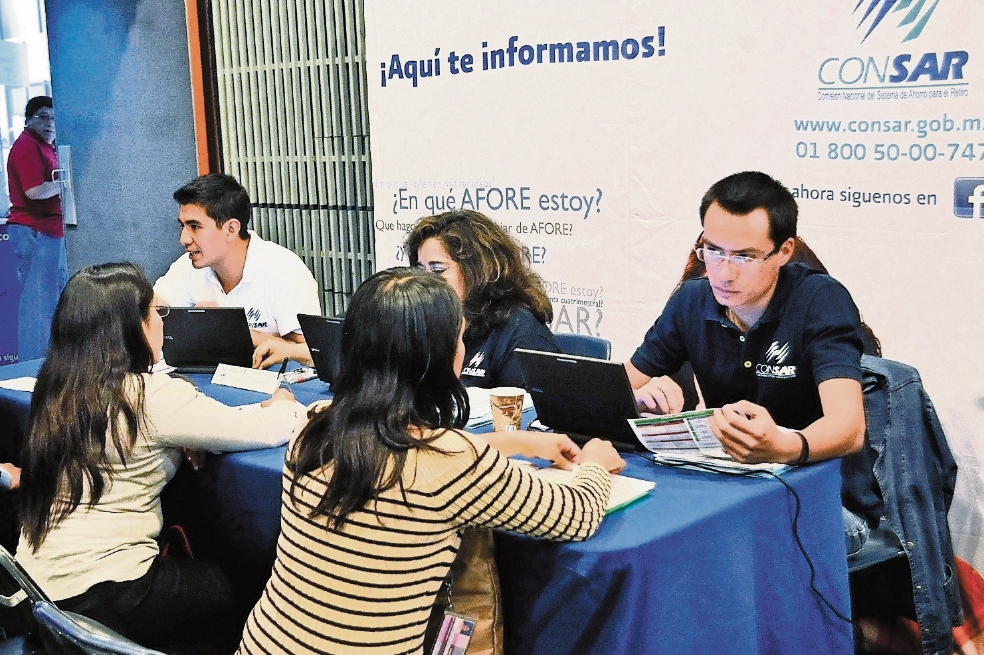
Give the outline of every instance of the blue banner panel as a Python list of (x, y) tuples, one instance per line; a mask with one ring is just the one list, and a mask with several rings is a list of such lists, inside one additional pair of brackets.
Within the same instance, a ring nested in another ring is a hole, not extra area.
[(0, 365), (18, 362), (17, 314), (22, 285), (18, 281), (16, 272), (17, 266), (17, 259), (7, 233), (7, 225), (3, 223), (0, 227)]

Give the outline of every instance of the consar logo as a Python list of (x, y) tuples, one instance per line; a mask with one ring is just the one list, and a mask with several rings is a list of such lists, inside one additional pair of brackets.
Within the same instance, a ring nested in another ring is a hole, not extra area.
[[(857, 15), (862, 6), (866, 4), (857, 27), (866, 31), (861, 41), (863, 43), (872, 32), (884, 21), (886, 25), (891, 25), (896, 19), (900, 19), (895, 27), (905, 29), (905, 37), (900, 42), (904, 43), (919, 37), (941, 0), (935, 0), (931, 5), (925, 0), (858, 0), (852, 13)], [(898, 15), (887, 18), (890, 12)]]
[(782, 364), (788, 356), (790, 352), (790, 347), (788, 341), (780, 347), (778, 341), (774, 341), (767, 350), (766, 355), (766, 362), (775, 361), (776, 364)]

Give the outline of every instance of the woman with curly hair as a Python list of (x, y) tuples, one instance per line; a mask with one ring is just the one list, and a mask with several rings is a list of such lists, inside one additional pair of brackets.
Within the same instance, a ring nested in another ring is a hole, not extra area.
[(531, 270), (529, 250), (510, 235), (499, 225), (481, 213), (468, 210), (457, 210), (421, 219), (405, 239), (405, 249), (411, 265), (427, 270), (444, 278), (460, 298), (467, 327), (464, 335), (465, 359), (461, 379), (465, 385), (489, 388), (500, 386), (525, 386), (521, 370), (513, 352), (517, 347), (559, 353), (548, 325), (553, 320), (553, 311), (540, 276)]

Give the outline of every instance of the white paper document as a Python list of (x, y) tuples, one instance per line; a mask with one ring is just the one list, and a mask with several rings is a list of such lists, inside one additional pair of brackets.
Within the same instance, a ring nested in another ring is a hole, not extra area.
[(210, 383), (268, 394), (272, 394), (280, 387), (280, 376), (275, 371), (241, 367), (224, 364), (218, 364)]
[(651, 452), (670, 452), (674, 453), (697, 452), (718, 456), (725, 456), (724, 450), (712, 431), (708, 421), (714, 410), (698, 410), (684, 413), (648, 417), (628, 420), (639, 441)]
[(32, 393), (34, 389), (36, 378), (32, 377), (19, 377), (0, 381), (0, 388), (3, 388), (11, 390)]

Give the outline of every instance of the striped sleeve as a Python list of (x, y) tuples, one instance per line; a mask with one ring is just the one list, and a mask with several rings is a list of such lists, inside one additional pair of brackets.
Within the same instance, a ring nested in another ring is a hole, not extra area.
[[(481, 438), (470, 435), (461, 435), (470, 447), (449, 456), (460, 461), (450, 467), (457, 472), (448, 477), (442, 485), (428, 492), (416, 491), (411, 493), (429, 497), (424, 503), (445, 513), (449, 522), (458, 527), (477, 527), (499, 529), (551, 540), (584, 540), (595, 532), (604, 515), (611, 487), (610, 476), (599, 464), (591, 463), (582, 464), (571, 485), (545, 481), (512, 464)], [(440, 462), (439, 458), (428, 458), (428, 462), (420, 461), (419, 466), (423, 467), (432, 462)]]

